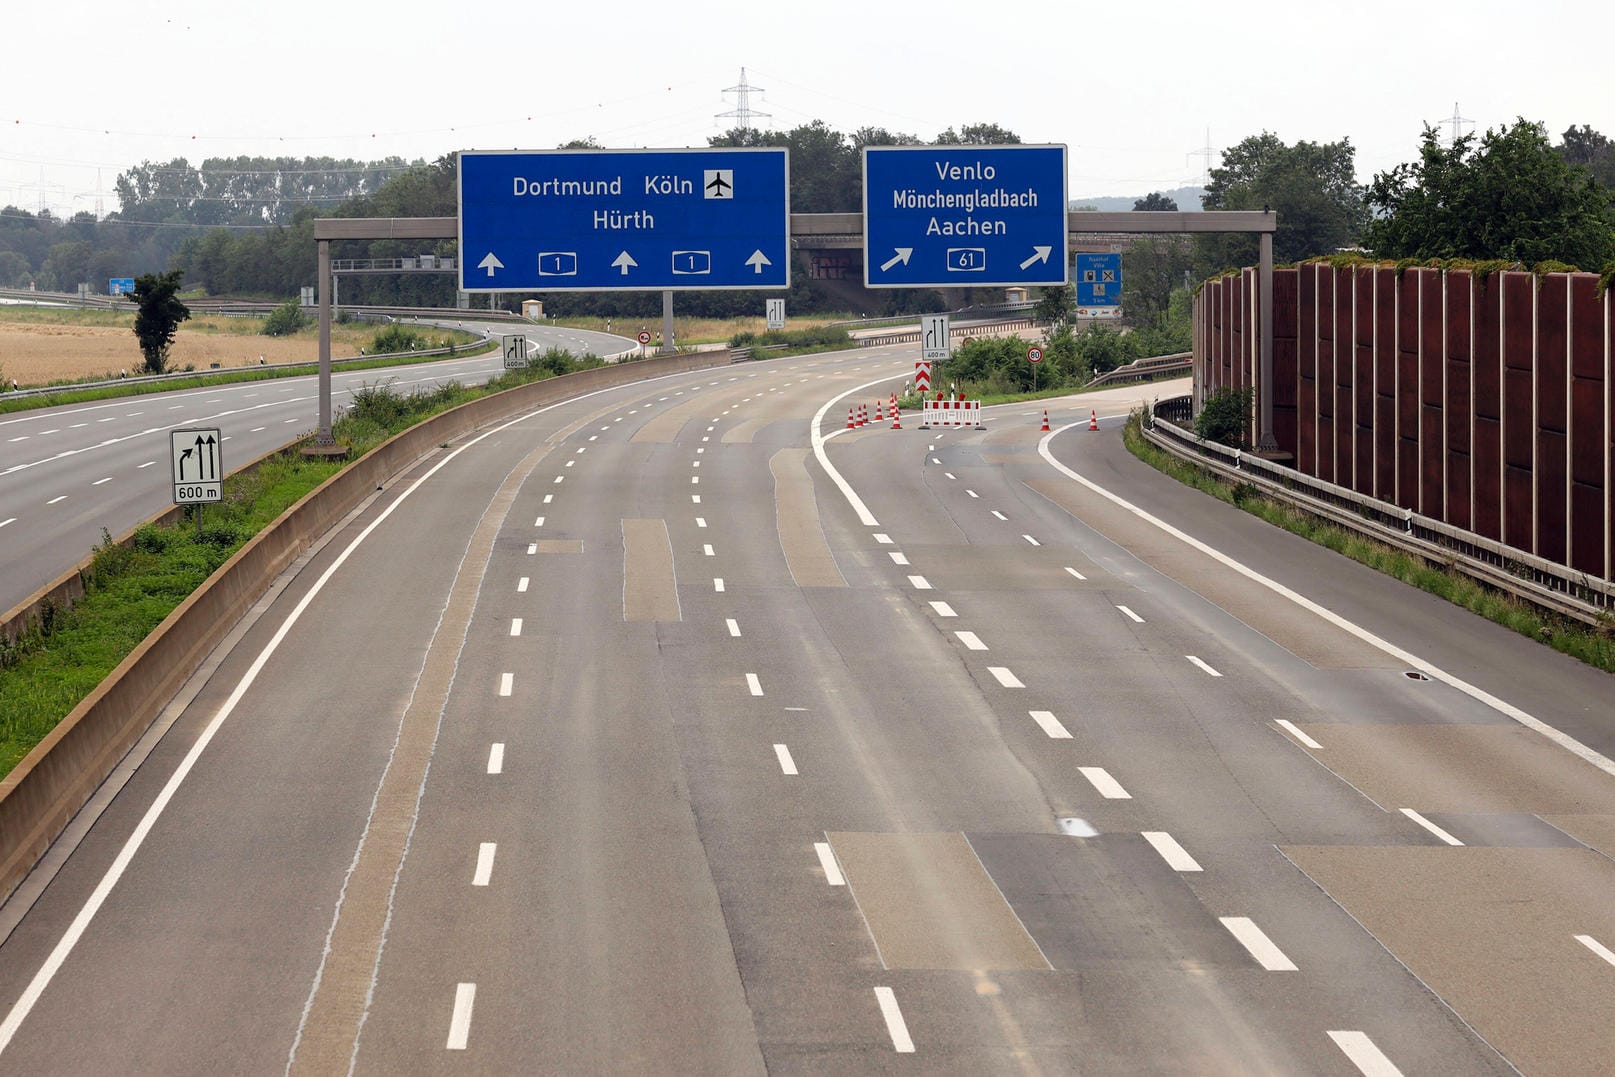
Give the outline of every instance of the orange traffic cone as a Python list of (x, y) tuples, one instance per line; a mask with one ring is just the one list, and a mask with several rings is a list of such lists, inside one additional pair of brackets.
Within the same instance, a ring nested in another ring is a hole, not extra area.
[(876, 410), (874, 421), (877, 423), (884, 422), (883, 402), (877, 399)]
[(849, 406), (849, 410), (846, 429), (856, 429), (856, 424), (854, 420), (854, 409)]
[(1051, 430), (1047, 409), (1043, 409), (1043, 413), (1041, 431), (1047, 432)]
[(896, 430), (902, 429), (900, 422), (900, 411), (894, 399), (891, 409), (891, 414), (892, 422), (891, 429)]
[(1096, 411), (1091, 409), (1090, 418), (1090, 424), (1088, 428), (1091, 431), (1097, 431), (1099, 427), (1097, 422)]

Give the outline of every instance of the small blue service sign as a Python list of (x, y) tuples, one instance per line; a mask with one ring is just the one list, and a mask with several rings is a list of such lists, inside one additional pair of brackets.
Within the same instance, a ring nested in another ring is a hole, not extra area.
[(463, 152), (459, 159), (461, 289), (468, 291), (651, 290), (781, 289), (789, 286), (788, 151), (781, 147), (702, 150)]
[(999, 146), (866, 147), (864, 157), (865, 284), (870, 288), (1062, 285), (1067, 282), (1068, 219), (1065, 146)]

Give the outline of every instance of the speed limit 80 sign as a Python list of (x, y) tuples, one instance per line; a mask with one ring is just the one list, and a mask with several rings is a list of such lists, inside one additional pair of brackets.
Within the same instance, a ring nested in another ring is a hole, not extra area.
[(1028, 347), (1027, 356), (1028, 361), (1034, 364), (1039, 363), (1043, 357), (1043, 350), (1037, 346)]

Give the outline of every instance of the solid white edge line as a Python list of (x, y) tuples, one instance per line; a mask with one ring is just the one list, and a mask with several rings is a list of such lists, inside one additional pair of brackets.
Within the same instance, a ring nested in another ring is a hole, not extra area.
[(1132, 799), (1131, 795), (1120, 784), (1107, 770), (1101, 767), (1078, 767), (1079, 771), (1105, 799)]
[(447, 1050), (464, 1050), (467, 1046), (475, 999), (476, 983), (459, 983), (456, 987), (455, 998), (448, 1037), (445, 1045)]
[(1615, 761), (1515, 706), (1407, 651), (1255, 570), (1160, 519), (1077, 473), (1054, 458), (1049, 446), (1055, 436), (1082, 423), (1065, 425), (1044, 436), (1039, 443), (1039, 453), (1055, 469), (1095, 493), (1246, 577), (1409, 666), (1458, 690), (1537, 733), (1608, 774), (1615, 776)]
[(895, 1051), (899, 1053), (913, 1053), (915, 1049), (892, 988), (885, 986), (877, 986), (873, 988), (876, 997)]
[(1274, 723), (1282, 728), (1302, 744), (1308, 748), (1315, 750), (1323, 750), (1323, 745), (1301, 730), (1291, 721), (1287, 719), (1277, 719)]
[(1200, 864), (1166, 831), (1141, 832), (1141, 836), (1152, 846), (1172, 869), (1181, 872), (1199, 872), (1203, 870)]
[(536, 408), (485, 430), (443, 456), (393, 500), (336, 557), (297, 604), (252, 663), (167, 781), (77, 914), (0, 1025), (0, 1054), (5, 1050), (47, 986), (76, 945), (179, 788), (224, 722), (229, 718), (275, 652), (309, 606), (359, 546), (422, 486), (469, 448), (516, 425), (554, 409), (622, 388), (612, 386)]
[(484, 842), (479, 845), (478, 854), (472, 882), (472, 886), (485, 887), (489, 885), (497, 847), (495, 842)]
[(761, 697), (764, 693), (757, 674), (753, 673), (746, 673), (745, 677), (750, 694), (755, 697)]
[(502, 775), (505, 748), (505, 744), (501, 742), (494, 742), (490, 747), (486, 773), (490, 775)]
[(810, 440), (815, 457), (865, 526), (879, 526), (878, 520), (870, 513), (866, 505), (843, 476), (830, 462), (824, 448), (828, 439), (821, 429), (823, 418), (839, 401), (873, 386), (911, 376), (912, 372), (901, 372), (851, 387), (841, 394), (826, 401), (817, 411), (810, 422)]
[(1615, 952), (1606, 947), (1590, 935), (1581, 934), (1573, 937), (1602, 959), (1615, 967)]
[(773, 748), (783, 774), (789, 776), (795, 776), (800, 773), (786, 744), (776, 743)]
[(1268, 937), (1249, 917), (1219, 917), (1220, 922), (1267, 971), (1296, 971), (1297, 967)]
[(1072, 735), (1052, 712), (1044, 710), (1032, 710), (1028, 712), (1050, 739), (1072, 739)]
[(1463, 842), (1440, 826), (1432, 822), (1416, 810), (1409, 808), (1401, 808), (1401, 813), (1434, 835), (1449, 846), (1464, 846)]
[(1403, 1077), (1402, 1073), (1364, 1032), (1351, 1030), (1331, 1030), (1327, 1033), (1337, 1046), (1365, 1077)]

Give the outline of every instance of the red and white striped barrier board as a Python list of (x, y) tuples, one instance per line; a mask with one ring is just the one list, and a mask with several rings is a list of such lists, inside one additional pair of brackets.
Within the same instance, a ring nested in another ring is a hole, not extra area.
[(923, 401), (920, 428), (925, 429), (935, 426), (940, 427), (982, 427), (982, 405), (980, 400), (927, 400)]
[(928, 394), (930, 390), (931, 366), (930, 361), (916, 361), (914, 379), (915, 391), (920, 394)]

